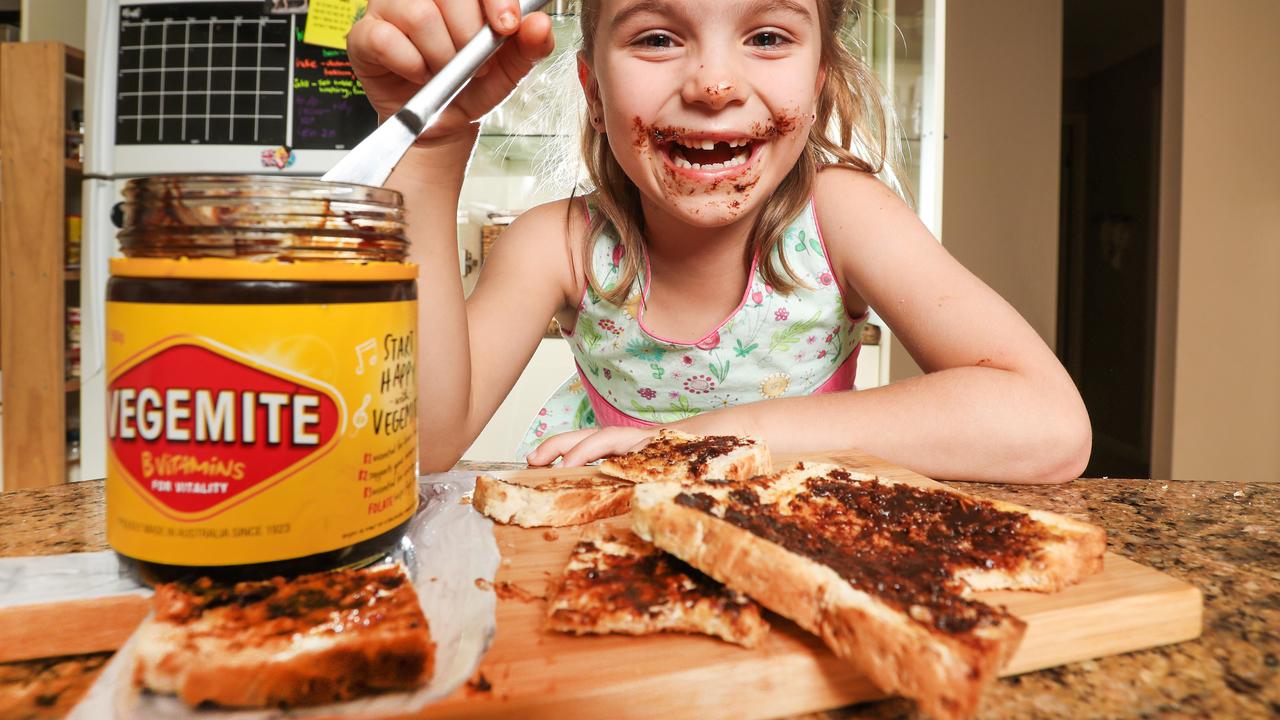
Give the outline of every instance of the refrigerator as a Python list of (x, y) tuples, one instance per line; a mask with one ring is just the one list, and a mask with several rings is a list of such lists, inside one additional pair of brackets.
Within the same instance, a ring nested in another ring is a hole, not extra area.
[(111, 257), (119, 254), (113, 217), (128, 179), (148, 175), (216, 173), (320, 176), (378, 124), (376, 115), (365, 99), (344, 51), (302, 43), (307, 15), (296, 8), (280, 11), (269, 8), (299, 3), (268, 3), (261, 0), (88, 0), (86, 23), (85, 148), (82, 194), (81, 312), (80, 477), (90, 479), (106, 476), (105, 341), (105, 295)]

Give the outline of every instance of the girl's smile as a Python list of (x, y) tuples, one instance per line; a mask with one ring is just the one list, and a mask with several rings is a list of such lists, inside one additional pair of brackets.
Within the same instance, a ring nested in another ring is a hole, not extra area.
[(758, 155), (755, 151), (762, 147), (759, 140), (737, 137), (722, 138), (706, 134), (689, 134), (667, 142), (657, 141), (655, 146), (665, 161), (683, 175), (695, 179), (723, 179), (739, 175), (746, 170), (746, 165)]
[[(678, 127), (648, 127), (638, 117), (633, 120), (633, 126), (638, 130), (636, 146), (642, 152), (648, 152), (659, 162), (668, 177), (716, 187), (728, 180), (744, 178), (755, 170), (765, 144), (764, 140), (733, 131), (699, 131)], [(695, 191), (699, 191), (693, 186), (688, 186)]]

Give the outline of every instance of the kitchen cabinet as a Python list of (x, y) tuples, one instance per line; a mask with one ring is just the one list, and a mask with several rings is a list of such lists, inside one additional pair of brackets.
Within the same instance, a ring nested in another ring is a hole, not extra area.
[(78, 432), (78, 337), (69, 337), (68, 327), (78, 327), (79, 266), (68, 267), (67, 238), (69, 216), (78, 219), (83, 166), (78, 154), (83, 131), (71, 121), (83, 111), (84, 53), (58, 42), (0, 44), (0, 376), (3, 386), (3, 486), (5, 490), (60, 484), (76, 476), (73, 439)]

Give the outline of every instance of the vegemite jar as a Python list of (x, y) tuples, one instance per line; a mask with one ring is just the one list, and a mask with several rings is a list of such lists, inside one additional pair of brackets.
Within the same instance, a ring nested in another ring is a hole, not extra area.
[(362, 564), (379, 558), (400, 540), (417, 506), (416, 343), (416, 267), (408, 262), (400, 194), (386, 189), (287, 177), (231, 176), (170, 176), (135, 179), (126, 185), (120, 244), (125, 257), (112, 260), (107, 295), (107, 540), (129, 567), (147, 582), (204, 576), (226, 581), (303, 573)]

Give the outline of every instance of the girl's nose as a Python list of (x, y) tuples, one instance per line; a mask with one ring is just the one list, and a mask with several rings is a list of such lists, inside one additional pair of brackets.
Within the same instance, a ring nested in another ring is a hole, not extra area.
[(696, 70), (690, 74), (682, 89), (682, 95), (685, 102), (691, 104), (699, 104), (717, 110), (721, 109), (732, 103), (740, 103), (745, 100), (744, 83), (730, 68), (724, 67), (713, 68), (705, 64), (699, 64)]

